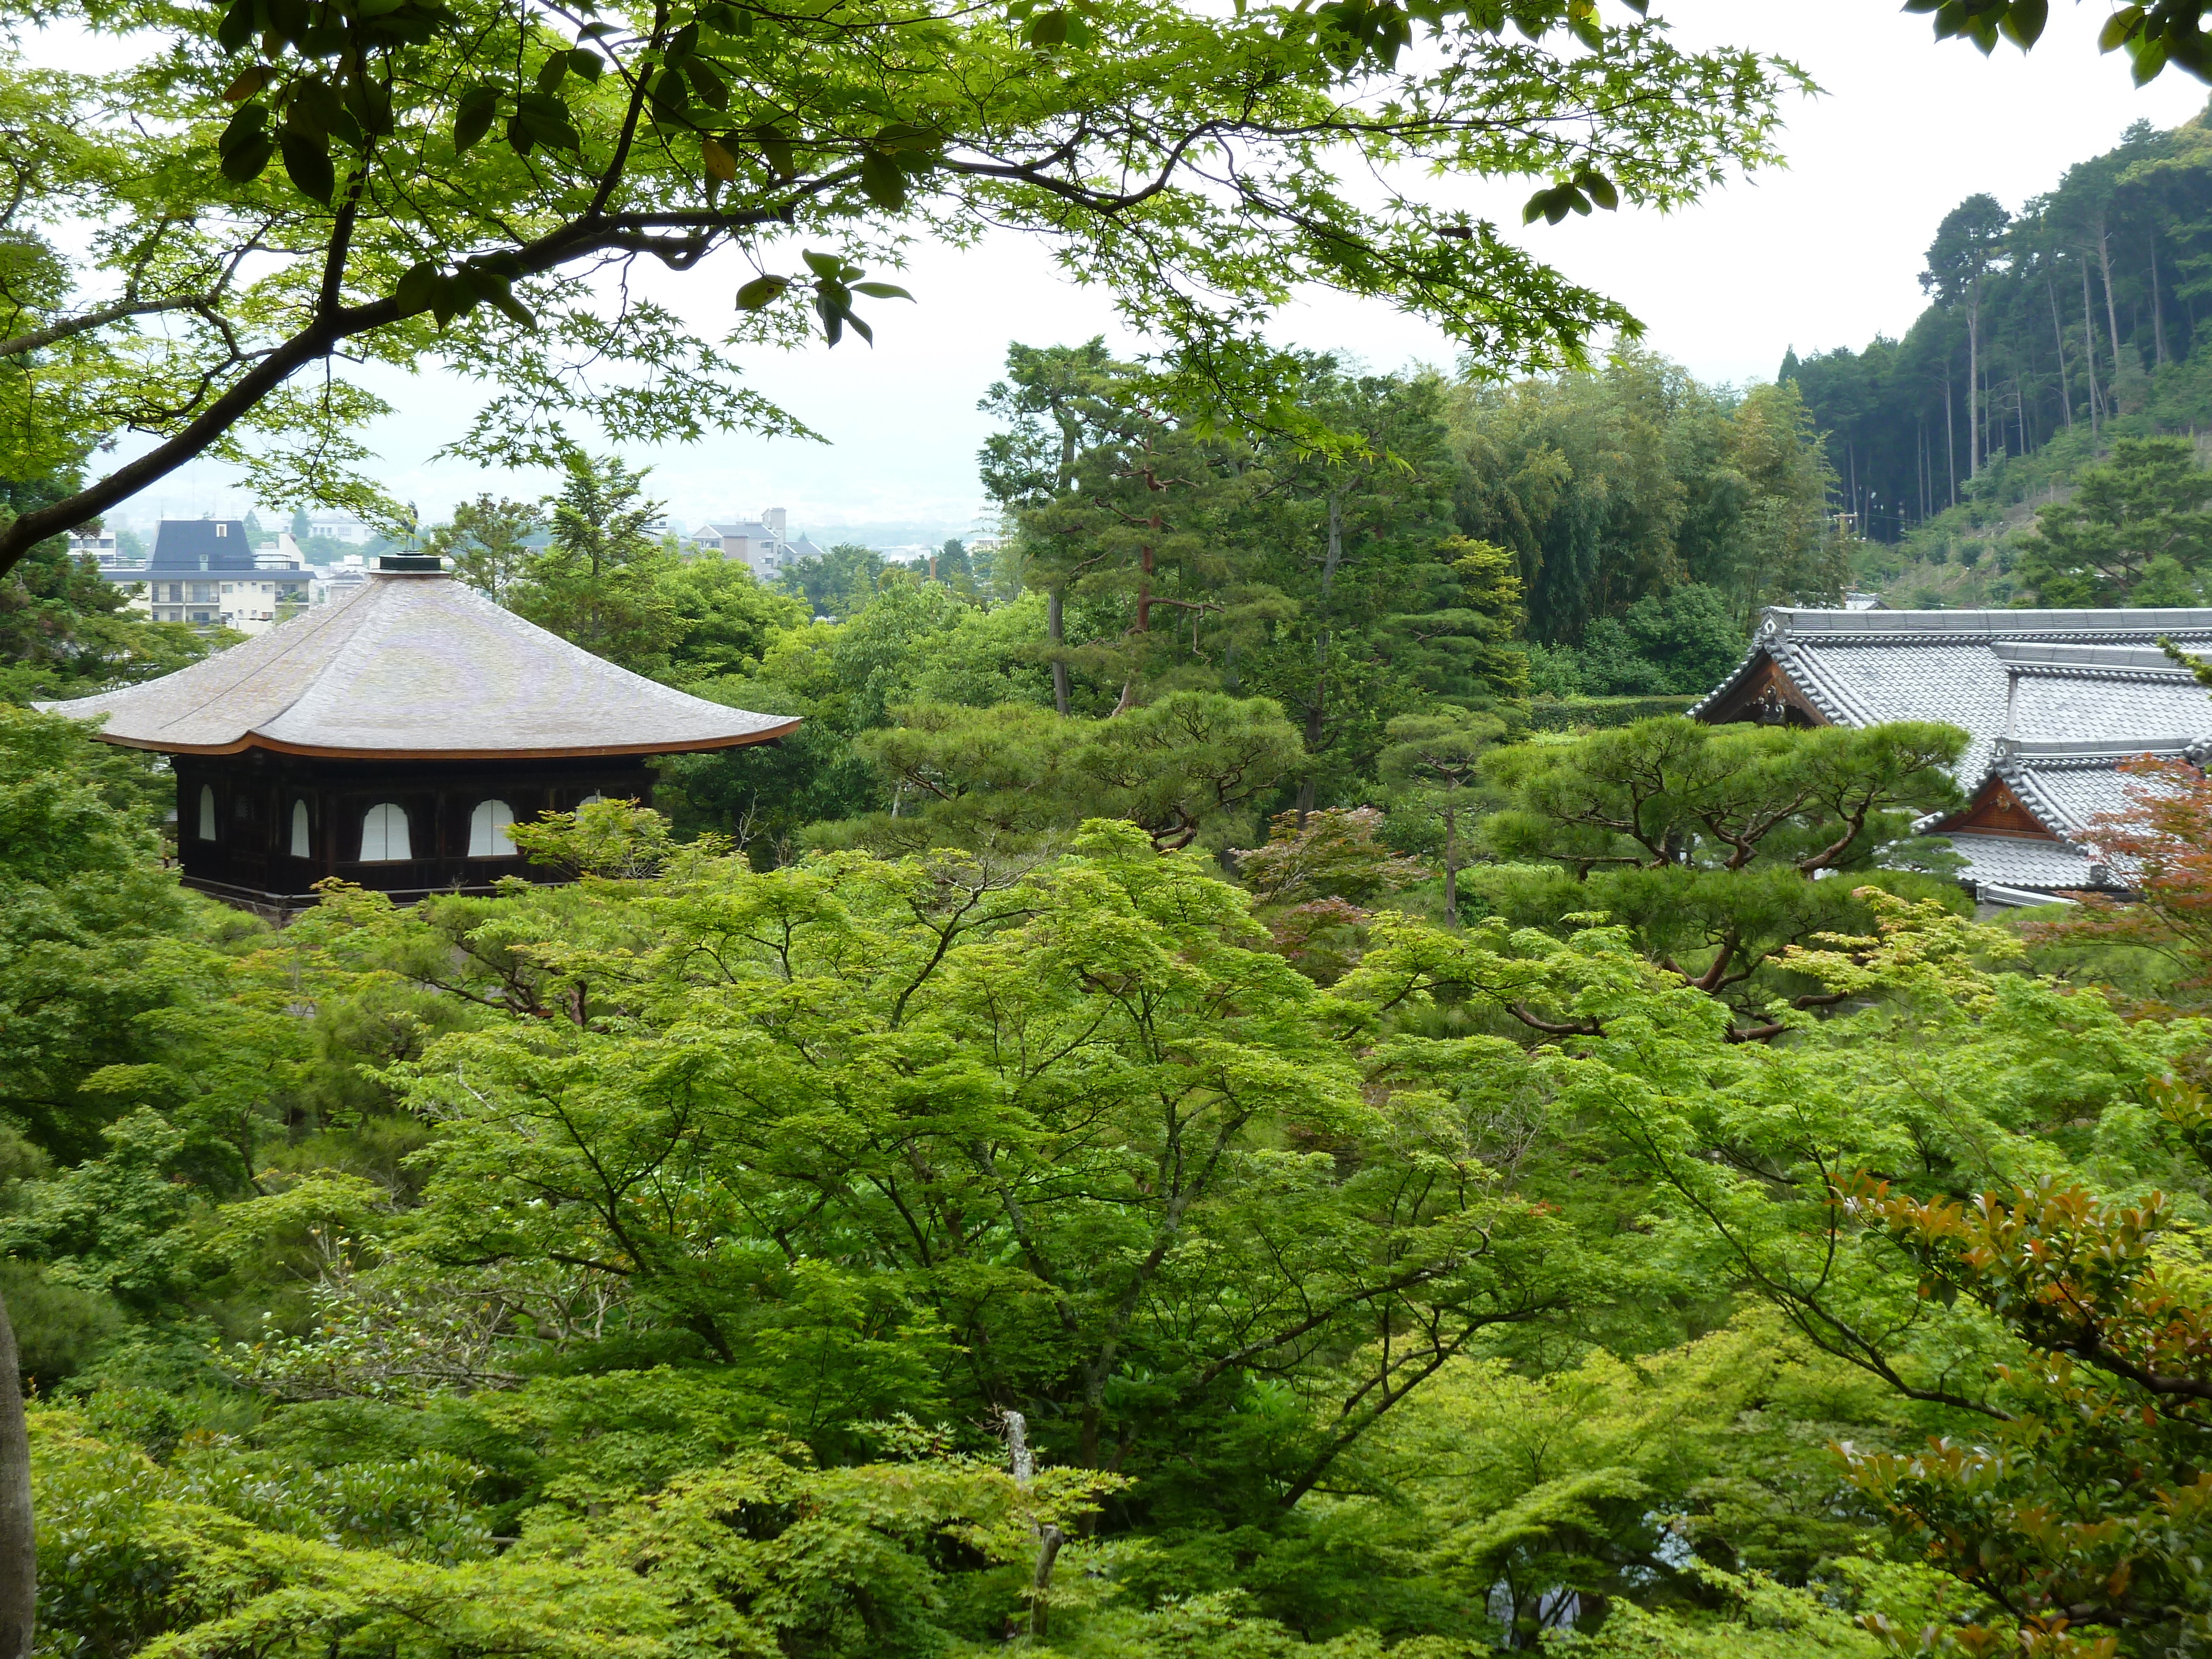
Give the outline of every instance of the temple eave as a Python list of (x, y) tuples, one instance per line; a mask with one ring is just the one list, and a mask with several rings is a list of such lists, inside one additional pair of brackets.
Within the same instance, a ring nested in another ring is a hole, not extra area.
[(639, 757), (719, 750), (777, 740), (796, 731), (802, 721), (794, 718), (781, 725), (754, 732), (696, 739), (661, 739), (638, 744), (469, 749), (374, 749), (331, 747), (290, 743), (254, 733), (227, 744), (191, 744), (171, 739), (146, 738), (101, 732), (95, 734), (100, 740), (114, 745), (168, 754), (216, 757), (260, 751), (306, 757), (365, 761), (408, 762), (537, 760), (569, 757)]

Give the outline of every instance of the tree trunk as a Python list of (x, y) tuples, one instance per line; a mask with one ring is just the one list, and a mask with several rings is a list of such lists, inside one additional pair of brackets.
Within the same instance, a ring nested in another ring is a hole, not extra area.
[(2117, 412), (2118, 382), (2121, 376), (2119, 353), (2120, 337), (2118, 327), (2116, 300), (2112, 280), (2109, 251), (2109, 237), (2100, 216), (2097, 226), (2097, 244), (2100, 274), (2104, 287), (2112, 358), (2112, 404), (2113, 412)]
[[(1151, 541), (1146, 541), (1139, 549), (1139, 582), (1136, 611), (1136, 631), (1141, 635), (1149, 634), (1152, 604), (1152, 581), (1156, 568), (1156, 548)], [(1156, 533), (1160, 526), (1160, 517), (1156, 512), (1149, 521), (1149, 528)]]
[(0, 1659), (29, 1659), (35, 1626), (37, 1565), (27, 1428), (17, 1346), (3, 1301), (0, 1301)]
[(2097, 374), (2098, 343), (2095, 333), (2088, 266), (2085, 257), (2081, 266), (2085, 332), (2085, 362), (2088, 377), (2090, 416), (2093, 435), (2100, 428), (2101, 403)]
[(1065, 643), (1063, 615), (1064, 591), (1056, 586), (1048, 592), (1048, 633), (1052, 656), (1051, 669), (1054, 702), (1057, 712), (1064, 717), (1070, 714), (1070, 687), (1068, 669), (1063, 653)]
[(1978, 477), (1981, 469), (1982, 448), (1979, 393), (1978, 331), (1978, 281), (1970, 288), (1967, 312), (1969, 356), (1969, 430), (1970, 440), (1969, 479)]
[(2149, 242), (2153, 324), (2156, 363), (2162, 368), (2168, 361), (2162, 313), (2162, 295), (2157, 253), (2157, 232), (2154, 223), (2150, 231)]
[[(1030, 1629), (1033, 1638), (1048, 1635), (1049, 1590), (1054, 1564), (1064, 1540), (1061, 1529), (1054, 1524), (1032, 1528), (1039, 1547), (1033, 1573)], [(1025, 1417), (1020, 1413), (1008, 1409), (1003, 1414), (1008, 1444), (1011, 1473), (1018, 1486), (1026, 1491), (1034, 1478), (1034, 1457), (1027, 1442)]]
[(2063, 329), (2059, 309), (2055, 298), (2055, 286), (2046, 270), (2046, 290), (2053, 322), (2063, 410), (2066, 426), (2070, 429), (2074, 423), (2070, 396), (2070, 388), (2067, 376)]
[(1955, 455), (1955, 434), (1954, 421), (1954, 401), (1952, 382), (1947, 370), (1945, 397), (1947, 442), (1947, 467), (1948, 474), (1949, 506), (1957, 506)]
[(1320, 583), (1319, 627), (1316, 638), (1316, 685), (1307, 707), (1305, 741), (1310, 768), (1298, 792), (1296, 808), (1297, 826), (1302, 830), (1317, 799), (1317, 780), (1311, 767), (1325, 732), (1328, 653), (1332, 635), (1327, 623), (1333, 580), (1342, 557), (1341, 491), (1332, 489), (1328, 498), (1328, 528), (1323, 567)]
[(1444, 905), (1448, 926), (1456, 927), (1459, 924), (1456, 878), (1458, 866), (1455, 833), (1455, 810), (1448, 790), (1444, 815), (1446, 834), (1444, 860)]

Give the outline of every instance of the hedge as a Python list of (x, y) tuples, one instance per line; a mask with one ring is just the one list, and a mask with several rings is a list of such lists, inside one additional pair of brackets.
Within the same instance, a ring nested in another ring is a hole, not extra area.
[(1701, 699), (1692, 696), (1636, 696), (1543, 698), (1532, 701), (1527, 707), (1529, 729), (1540, 732), (1561, 732), (1622, 726), (1646, 718), (1685, 713)]

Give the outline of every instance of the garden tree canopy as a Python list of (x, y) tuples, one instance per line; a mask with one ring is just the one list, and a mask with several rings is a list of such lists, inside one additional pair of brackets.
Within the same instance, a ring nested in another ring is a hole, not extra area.
[[(1730, 1040), (1772, 1037), (1786, 1027), (1771, 1011), (1783, 984), (1776, 958), (1824, 933), (1863, 928), (1868, 919), (1846, 880), (1816, 880), (1825, 871), (1914, 888), (1912, 875), (1875, 866), (1878, 856), (1894, 866), (1912, 819), (1959, 799), (1949, 774), (1967, 735), (1950, 726), (1906, 722), (1862, 729), (1710, 726), (1666, 716), (1561, 743), (1498, 749), (1483, 762), (1484, 780), (1510, 792), (1510, 805), (1484, 822), (1481, 835), (1493, 854), (1516, 861), (1474, 872), (1474, 885), (1496, 911), (1525, 925), (1549, 926), (1595, 912), (1627, 927), (1644, 950), (1686, 985), (1724, 1000), (1748, 1022), (1729, 1029)], [(1823, 1004), (1823, 994), (1802, 991), (1792, 1000), (1799, 1009)]]
[(1139, 825), (1162, 851), (1243, 833), (1257, 804), (1267, 799), (1297, 764), (1301, 752), (1296, 732), (1267, 698), (1236, 699), (1214, 692), (1180, 691), (1102, 720), (1062, 716), (1047, 708), (1013, 703), (981, 709), (924, 702), (895, 708), (895, 726), (862, 734), (854, 746), (883, 774), (895, 795), (894, 811), (820, 828), (814, 838), (829, 844), (865, 846), (884, 854), (960, 848), (1010, 853), (1064, 839), (1089, 818), (1120, 818)]
[(149, 1056), (161, 1044), (143, 1016), (210, 993), (199, 953), (189, 946), (188, 908), (173, 881), (159, 869), (159, 823), (174, 793), (172, 781), (145, 753), (95, 743), (78, 721), (0, 704), (0, 1105), (15, 1131), (54, 1158), (81, 1158), (98, 1148), (100, 1126), (119, 1110), (115, 1097), (92, 1079), (106, 1066), (128, 1066)]
[[(1791, 1039), (1769, 1047), (1625, 926), (1583, 926), (1601, 870), (1527, 930), (1495, 914), (1455, 930), (1382, 909), (1325, 988), (1250, 919), (1251, 897), (1129, 825), (1092, 825), (1062, 858), (835, 854), (764, 873), (617, 803), (517, 832), (538, 859), (605, 877), (409, 908), (344, 890), (283, 931), (195, 953), (195, 1003), (143, 1021), (60, 1168), (9, 1148), (6, 1291), (77, 1317), (41, 1334), (40, 1383), (85, 1385), (68, 1411), (34, 1410), (50, 1629), (99, 1650), (319, 1656), (362, 1638), (422, 1656), (602, 1650), (663, 1659), (772, 1631), (835, 1659), (996, 1642), (1036, 1607), (1036, 1525), (1066, 1534), (1042, 1648), (1139, 1656), (1372, 1656), (1415, 1636), (1532, 1646), (1547, 1626), (1596, 1624), (1595, 1654), (1873, 1656), (1844, 1613), (1986, 1654), (2063, 1605), (2074, 1624), (2036, 1651), (2085, 1659), (2108, 1632), (2130, 1659), (2182, 1647), (2205, 1602), (2202, 1238), (2202, 1019), (2124, 1018), (2095, 987), (2022, 973), (2006, 935), (1869, 889), (1838, 895), (1850, 933), (1785, 965), (1830, 1012), (1778, 1013)], [(1800, 752), (1754, 729), (1749, 750), (1667, 760), (1686, 856), (1720, 866), (1778, 776), (1911, 775), (1911, 754)], [(1367, 813), (1318, 813), (1247, 860), (1279, 902), (1396, 886)], [(1735, 882), (1796, 870), (1834, 840), (1843, 796), (1765, 830)], [(124, 915), (106, 975), (131, 994), (176, 971)], [(991, 1413), (1023, 1412), (1041, 1467), (1028, 1487), (1007, 1473)], [(1931, 1574), (1869, 1543), (1885, 1513)], [(25, 879), (65, 885), (75, 866), (46, 854)], [(1725, 759), (1769, 776), (1724, 799)]]
[(617, 456), (594, 458), (571, 446), (560, 457), (565, 477), (560, 492), (545, 501), (550, 536), (544, 550), (521, 556), (501, 601), (514, 612), (604, 658), (636, 672), (651, 672), (665, 664), (669, 651), (687, 631), (662, 586), (677, 562), (647, 530), (662, 517), (662, 504), (644, 496), (645, 471), (627, 467)]
[(1459, 921), (1457, 877), (1467, 859), (1477, 797), (1474, 792), (1485, 756), (1506, 735), (1502, 720), (1446, 704), (1432, 714), (1401, 715), (1391, 720), (1385, 732), (1389, 745), (1381, 754), (1379, 769), (1382, 780), (1399, 787), (1393, 802), (1394, 812), (1417, 822), (1431, 817), (1439, 833), (1431, 838), (1443, 871), (1443, 911), (1448, 924)]
[[(1936, 1648), (1968, 1655), (2010, 1650), (2090, 1659), (2122, 1652), (2182, 1651), (2203, 1638), (2212, 1505), (2202, 1414), (2212, 1388), (2206, 1364), (2201, 1241), (2180, 1237), (2174, 1210), (2200, 1213), (2207, 1189), (2202, 1096), (2174, 1079), (2199, 1063), (2201, 1020), (2124, 1020), (2100, 994), (2012, 971), (2017, 941), (1927, 904), (1863, 889), (1878, 931), (1802, 957), (1794, 963), (1838, 1001), (1875, 999), (1804, 1043), (1732, 1048), (1737, 1074), (1705, 1094), (1665, 1085), (1668, 1042), (1626, 997), (1580, 998), (1574, 1011), (1598, 1035), (1571, 1041), (1562, 1097), (1587, 1115), (1615, 1179), (1653, 1182), (1659, 1250), (1687, 1249), (1754, 1289), (1824, 1352), (1945, 1414), (1944, 1437), (1916, 1450), (1850, 1447), (1848, 1470), (1937, 1566), (1982, 1593), (1984, 1611)], [(2121, 1183), (2085, 1121), (2108, 1133), (2124, 1119), (2140, 1136)], [(2136, 1196), (2099, 1200), (2117, 1183)]]
[[(1468, 552), (1453, 535), (1452, 493), (1459, 471), (1443, 420), (1444, 389), (1435, 375), (1383, 376), (1351, 373), (1325, 357), (1310, 364), (1304, 392), (1309, 408), (1333, 430), (1358, 436), (1353, 453), (1312, 453), (1278, 443), (1263, 458), (1268, 474), (1255, 484), (1255, 568), (1285, 600), (1275, 625), (1238, 657), (1237, 673), (1275, 696), (1301, 728), (1308, 758), (1297, 799), (1300, 811), (1313, 810), (1325, 781), (1340, 794), (1349, 779), (1370, 772), (1383, 721), (1424, 693), (1483, 700), (1518, 692), (1510, 642), (1520, 622), (1517, 590), (1503, 585), (1504, 565), (1457, 567)], [(1407, 620), (1424, 643), (1453, 634), (1482, 640), (1430, 654), (1384, 631)]]
[[(580, 411), (618, 440), (668, 442), (713, 430), (801, 431), (792, 416), (738, 382), (732, 356), (613, 277), (640, 258), (689, 271), (714, 256), (742, 310), (733, 344), (794, 343), (816, 319), (831, 344), (896, 288), (864, 279), (911, 234), (964, 240), (1003, 225), (1045, 238), (1076, 276), (1098, 280), (1233, 406), (1246, 404), (1256, 322), (1303, 283), (1389, 300), (1432, 316), (1483, 362), (1577, 362), (1593, 330), (1630, 319), (1480, 224), (1394, 192), (1365, 207), (1336, 187), (1339, 155), (1540, 182), (1536, 213), (1686, 202), (1731, 170), (1770, 160), (1778, 89), (1803, 77), (1747, 52), (1680, 52), (1634, 8), (1610, 21), (1585, 0), (1531, 0), (1505, 15), (1446, 4), (1419, 10), (1430, 36), (1412, 53), (1412, 14), (1262, 6), (1227, 15), (1156, 0), (1045, 9), (887, 9), (870, 0), (799, 10), (730, 0), (599, 15), (574, 33), (555, 15), (476, 0), (291, 8), (234, 0), (226, 5), (70, 7), (52, 17), (145, 42), (137, 60), (110, 76), (10, 67), (0, 96), (26, 118), (7, 123), (12, 244), (29, 250), (7, 297), (5, 429), (16, 447), (43, 431), (75, 447), (125, 428), (157, 438), (145, 455), (0, 532), (0, 568), (204, 453), (240, 464), (263, 496), (385, 509), (351, 434), (378, 401), (334, 374), (333, 354), (445, 368), (497, 388), (458, 451), (485, 460), (542, 462)], [(80, 262), (56, 252), (81, 221), (101, 226)]]
[(1620, 353), (1600, 370), (1501, 386), (1458, 388), (1449, 411), (1451, 444), (1464, 461), (1456, 514), (1462, 533), (1510, 550), (1518, 558), (1531, 638), (1547, 646), (1582, 643), (1590, 624), (1691, 582), (1712, 588), (1741, 630), (1765, 604), (1839, 604), (1844, 577), (1840, 546), (1825, 522), (1831, 475), (1818, 433), (1793, 386), (1758, 386), (1739, 396), (1700, 385), (1679, 367), (1646, 351)]
[(1982, 390), (1981, 319), (1986, 279), (2004, 264), (2010, 216), (1993, 197), (1980, 192), (1969, 198), (1943, 220), (1927, 252), (1927, 264), (1920, 277), (1921, 286), (1945, 307), (1957, 310), (1965, 319), (1967, 343), (1967, 416), (1969, 477), (1978, 476), (1983, 460), (1980, 415)]
[(800, 560), (785, 568), (779, 574), (779, 587), (805, 602), (809, 614), (836, 618), (849, 617), (872, 599), (886, 564), (879, 553), (860, 544), (842, 543), (833, 545), (820, 557)]
[(1378, 619), (1373, 633), (1379, 653), (1420, 689), (1455, 706), (1479, 706), (1525, 696), (1528, 689), (1528, 653), (1520, 640), (1526, 620), (1522, 584), (1513, 554), (1490, 543), (1455, 537), (1447, 538), (1435, 550), (1434, 566), (1419, 568), (1432, 580), (1433, 608), (1395, 610)]
[[(46, 697), (78, 696), (173, 672), (204, 655), (212, 642), (186, 627), (142, 620), (129, 611), (126, 590), (108, 582), (69, 551), (65, 538), (57, 534), (34, 545), (0, 582), (0, 699), (20, 702)], [(81, 488), (82, 453), (50, 452), (45, 445), (49, 434), (24, 434), (9, 466), (0, 463), (0, 517), (13, 517), (51, 505)], [(0, 237), (0, 290), (9, 281), (10, 249)], [(0, 398), (4, 398), (9, 369), (0, 363)]]
[(539, 504), (495, 498), (487, 494), (456, 506), (450, 521), (434, 527), (424, 541), (425, 550), (446, 558), (456, 577), (496, 601), (502, 601), (519, 580), (532, 552), (527, 539), (544, 529), (544, 518)]
[(1056, 694), (1069, 669), (1119, 686), (1115, 707), (1128, 707), (1146, 684), (1174, 684), (1189, 669), (1253, 639), (1264, 621), (1287, 610), (1273, 584), (1261, 579), (1249, 550), (1260, 475), (1246, 447), (1208, 434), (1209, 424), (1173, 407), (1161, 378), (1116, 364), (1109, 394), (1091, 399), (1092, 445), (1074, 457), (1063, 487), (1018, 509), (1025, 580), (1061, 602), (1073, 590), (1122, 623), (1071, 653), (1061, 631), (1052, 641)]
[[(2099, 36), (2100, 52), (2125, 51), (2130, 59), (2134, 80), (2140, 86), (2156, 77), (2170, 62), (2201, 80), (2212, 80), (2212, 40), (2203, 27), (2208, 0), (2152, 0), (2115, 9)], [(2038, 42), (2048, 20), (2049, 0), (1906, 0), (1905, 10), (1933, 14), (1936, 39), (1965, 38), (1988, 55), (2002, 37), (2027, 52)]]
[[(735, 1367), (823, 1453), (872, 1411), (1022, 1406), (1050, 1455), (1091, 1468), (1155, 1469), (1172, 1489), (1176, 1449), (1208, 1433), (1192, 1406), (1267, 1377), (1331, 1395), (1315, 1427), (1253, 1453), (1239, 1502), (1260, 1514), (1290, 1507), (1409, 1389), (1486, 1328), (1565, 1305), (1580, 1271), (1548, 1254), (1559, 1223), (1495, 1194), (1437, 1099), (1431, 1056), (1356, 1040), (1367, 1021), (1262, 950), (1237, 891), (1127, 825), (1092, 825), (1070, 862), (1035, 870), (953, 854), (886, 864), (852, 854), (761, 875), (726, 859), (679, 861), (659, 891), (590, 888), (507, 901), (439, 901), (404, 914), (365, 899), (310, 922), (360, 965), (408, 973), (507, 1012), (434, 1048), (412, 1073), (414, 1106), (447, 1126), (410, 1251), (463, 1276), (550, 1262), (617, 1287), (659, 1351)], [(1309, 1139), (1334, 1152), (1273, 1151)]]

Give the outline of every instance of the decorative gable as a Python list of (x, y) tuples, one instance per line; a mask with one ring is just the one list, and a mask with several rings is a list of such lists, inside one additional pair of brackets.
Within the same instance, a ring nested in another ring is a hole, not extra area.
[(2008, 781), (2000, 775), (1987, 778), (1966, 807), (1929, 828), (1932, 834), (1966, 831), (2055, 841), (2061, 838), (2021, 799)]
[(1759, 659), (1697, 712), (1698, 717), (1709, 723), (1753, 722), (1765, 725), (1824, 726), (1832, 723), (1774, 658), (1761, 653)]

